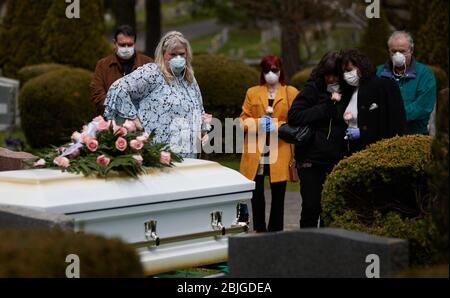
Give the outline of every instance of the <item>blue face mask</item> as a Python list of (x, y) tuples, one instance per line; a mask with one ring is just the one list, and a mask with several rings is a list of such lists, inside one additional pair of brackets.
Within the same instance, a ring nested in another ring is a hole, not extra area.
[(185, 69), (186, 65), (186, 60), (185, 58), (180, 56), (176, 56), (169, 61), (169, 65), (174, 75), (178, 75)]

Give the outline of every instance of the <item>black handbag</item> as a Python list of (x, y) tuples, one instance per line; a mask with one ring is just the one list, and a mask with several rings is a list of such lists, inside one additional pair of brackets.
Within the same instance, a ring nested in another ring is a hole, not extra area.
[(287, 124), (289, 123), (284, 123), (279, 127), (278, 132), (278, 136), (287, 143), (294, 144), (298, 146), (304, 146), (308, 144), (312, 138), (313, 134), (313, 130), (308, 126), (294, 126)]

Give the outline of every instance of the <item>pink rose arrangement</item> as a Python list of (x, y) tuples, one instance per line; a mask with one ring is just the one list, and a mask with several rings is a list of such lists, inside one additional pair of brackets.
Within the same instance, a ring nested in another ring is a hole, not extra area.
[(57, 167), (65, 171), (89, 176), (94, 175), (102, 177), (106, 177), (112, 171), (122, 172), (132, 177), (136, 177), (140, 174), (145, 172), (145, 167), (168, 167), (173, 166), (173, 162), (179, 162), (183, 159), (178, 155), (170, 151), (167, 145), (153, 142), (154, 133), (147, 133), (139, 130), (136, 125), (135, 121), (127, 120), (120, 126), (115, 121), (107, 120), (100, 116), (94, 118), (91, 122), (83, 127), (82, 131), (76, 131), (71, 136), (71, 143), (56, 148), (49, 153), (30, 164), (33, 167)]

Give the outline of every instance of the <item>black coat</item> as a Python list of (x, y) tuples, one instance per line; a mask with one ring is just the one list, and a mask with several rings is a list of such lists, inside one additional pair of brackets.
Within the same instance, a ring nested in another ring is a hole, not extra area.
[[(406, 115), (402, 98), (398, 85), (393, 81), (372, 76), (367, 82), (363, 82), (360, 87), (358, 93), (358, 126), (360, 130), (361, 137), (358, 145), (355, 149), (362, 149), (368, 145), (383, 139), (405, 134), (406, 132)], [(348, 93), (346, 100), (348, 102), (352, 95)]]
[[(314, 135), (309, 145), (302, 147), (296, 146), (295, 153), (296, 160), (301, 163), (310, 162), (315, 164), (332, 165), (336, 163), (345, 156), (347, 145), (344, 139), (347, 126), (343, 119), (343, 114), (348, 104), (349, 95), (343, 96), (346, 100), (342, 100), (335, 104), (331, 99), (331, 94), (326, 90), (326, 86), (324, 82), (317, 81), (313, 78), (310, 79), (294, 101), (288, 115), (288, 123), (292, 125), (299, 126), (309, 125), (314, 131)], [(351, 93), (351, 90), (343, 93)]]

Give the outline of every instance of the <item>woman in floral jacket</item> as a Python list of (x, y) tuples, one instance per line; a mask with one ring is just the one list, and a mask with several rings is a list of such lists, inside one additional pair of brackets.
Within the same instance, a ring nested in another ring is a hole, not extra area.
[(155, 63), (146, 64), (130, 74), (114, 82), (108, 91), (105, 101), (105, 111), (104, 116), (108, 119), (113, 119), (117, 120), (128, 119), (134, 120), (138, 127), (142, 127), (148, 133), (155, 130), (154, 142), (169, 144), (171, 150), (186, 158), (196, 158), (198, 150), (201, 122), (204, 111), (201, 93), (193, 72), (191, 63), (192, 59), (192, 51), (189, 43), (180, 32), (173, 31), (168, 33), (162, 38), (155, 51)]

